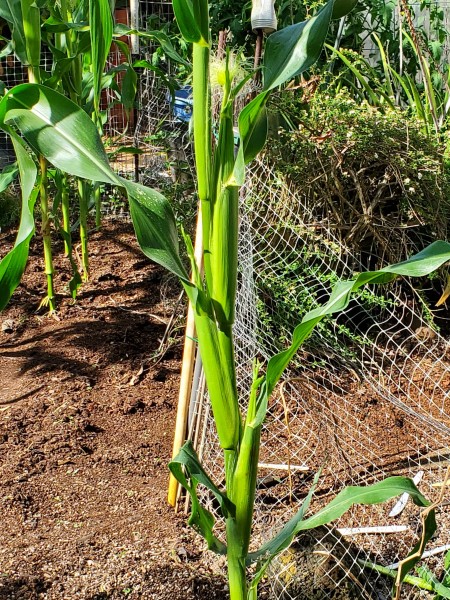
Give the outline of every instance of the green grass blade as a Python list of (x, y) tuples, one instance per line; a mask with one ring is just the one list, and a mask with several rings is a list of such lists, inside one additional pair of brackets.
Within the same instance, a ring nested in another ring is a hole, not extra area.
[(342, 62), (346, 65), (351, 72), (356, 78), (366, 93), (368, 98), (372, 105), (377, 106), (380, 104), (379, 98), (376, 92), (372, 88), (367, 81), (365, 77), (361, 71), (341, 52), (333, 47), (326, 44), (325, 46), (339, 57)]
[(375, 32), (372, 32), (372, 36), (377, 44), (380, 54), (382, 62), (384, 74), (384, 84), (387, 88), (390, 99), (394, 102), (395, 96), (390, 75), (391, 73), (388, 58), (384, 49), (382, 43), (380, 39)]

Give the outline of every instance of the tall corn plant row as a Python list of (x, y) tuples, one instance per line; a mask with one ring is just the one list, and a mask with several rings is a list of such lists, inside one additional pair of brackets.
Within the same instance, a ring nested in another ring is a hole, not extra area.
[[(83, 57), (88, 55), (92, 74), (93, 120), (100, 128), (100, 97), (105, 66), (113, 36), (113, 19), (109, 0), (98, 0), (70, 2), (63, 0), (54, 6), (44, 0), (38, 4), (29, 0), (7, 0), (0, 8), (0, 16), (10, 24), (12, 32), (11, 46), (19, 60), (27, 67), (29, 82), (41, 83), (60, 90), (81, 107), (86, 108), (83, 86)], [(36, 155), (41, 171), (39, 181), (41, 212), (41, 230), (43, 241), (45, 270), (47, 281), (47, 295), (42, 302), (51, 311), (55, 310), (53, 275), (52, 242), (51, 238), (52, 220), (64, 239), (65, 252), (71, 262), (73, 273), (69, 286), (71, 294), (75, 296), (81, 281), (77, 266), (72, 256), (72, 243), (69, 201), (69, 182), (67, 177), (59, 172), (51, 173), (57, 189), (52, 208), (50, 204), (47, 163), (44, 157)], [(21, 242), (21, 253), (14, 251), (14, 256), (2, 261), (0, 284), (2, 291), (0, 299), (0, 311), (6, 305), (20, 280), (26, 265), (28, 253)], [(80, 180), (78, 186), (81, 256), (83, 278), (87, 281), (89, 270), (88, 239), (87, 222), (91, 187), (87, 181)], [(52, 73), (44, 73), (40, 68), (42, 44), (43, 40), (53, 53)], [(96, 224), (100, 226), (100, 190), (98, 186), (93, 190), (96, 198)], [(34, 220), (26, 219), (29, 225), (29, 238), (34, 234)], [(62, 214), (62, 225), (60, 227), (56, 209), (60, 206)], [(49, 11), (50, 17), (43, 21), (42, 9)], [(13, 261), (16, 265), (13, 279), (11, 267)], [(90, 25), (86, 32), (87, 21)], [(16, 264), (20, 257), (21, 264)]]
[[(204, 276), (197, 270), (191, 241), (187, 233), (181, 232), (191, 261), (192, 279), (180, 257), (175, 219), (168, 201), (157, 191), (124, 179), (112, 171), (95, 124), (80, 107), (56, 91), (37, 84), (23, 84), (12, 89), (0, 102), (0, 127), (18, 130), (29, 145), (56, 167), (74, 176), (122, 187), (127, 193), (133, 225), (142, 251), (151, 259), (178, 276), (194, 309), (197, 335), (219, 440), (225, 463), (225, 487), (221, 490), (205, 472), (190, 442), (186, 443), (170, 464), (171, 472), (192, 496), (191, 524), (205, 539), (210, 549), (227, 557), (230, 600), (256, 600), (259, 583), (271, 561), (290, 544), (297, 533), (336, 520), (355, 503), (376, 504), (406, 492), (419, 507), (430, 505), (410, 480), (402, 477), (391, 477), (368, 487), (346, 487), (326, 506), (311, 516), (307, 515), (319, 474), (298, 511), (274, 538), (254, 552), (249, 551), (251, 535), (261, 430), (270, 397), (290, 361), (318, 322), (347, 308), (353, 293), (364, 285), (390, 282), (398, 276), (425, 276), (450, 260), (450, 243), (436, 242), (408, 260), (387, 267), (380, 271), (364, 273), (351, 281), (342, 281), (333, 289), (327, 302), (306, 314), (294, 331), (291, 345), (270, 359), (265, 369), (255, 359), (246, 415), (241, 413), (238, 399), (235, 371), (233, 329), (237, 268), (237, 208), (239, 188), (244, 181), (245, 167), (263, 148), (267, 135), (266, 103), (271, 91), (310, 68), (320, 55), (331, 19), (345, 12), (340, 0), (330, 0), (308, 21), (290, 26), (269, 36), (262, 66), (263, 86), (260, 92), (240, 113), (237, 118), (240, 140), (236, 156), (234, 152), (234, 101), (246, 81), (236, 81), (230, 60), (226, 59), (222, 75), (223, 98), (218, 125), (218, 141), (213, 144), (209, 75), (209, 65), (211, 48), (207, 0), (174, 0), (173, 5), (180, 30), (185, 40), (193, 45), (194, 131), (198, 192), (202, 207), (203, 229)], [(200, 502), (196, 492), (199, 484), (207, 487), (216, 499), (226, 526), (226, 540), (218, 539), (214, 532), (214, 517)], [(416, 548), (421, 550), (436, 528), (434, 510), (427, 510), (424, 515), (424, 531), (421, 542), (399, 568), (398, 584), (417, 560)], [(22, 163), (22, 182), (26, 183), (27, 165)]]

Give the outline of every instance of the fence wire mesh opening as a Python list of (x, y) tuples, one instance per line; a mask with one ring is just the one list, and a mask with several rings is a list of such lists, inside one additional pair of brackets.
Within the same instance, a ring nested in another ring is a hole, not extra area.
[[(324, 469), (311, 511), (319, 509), (345, 486), (370, 484), (394, 474), (415, 477), (420, 490), (430, 499), (436, 500), (449, 463), (450, 365), (447, 340), (430, 326), (421, 300), (409, 285), (399, 282), (389, 286), (366, 289), (337, 321), (329, 321), (308, 340), (273, 397), (263, 431), (254, 528), (255, 544), (268, 539), (297, 511), (319, 469)], [(288, 185), (263, 159), (253, 165), (241, 197), (240, 246), (240, 275), (235, 330), (239, 389), (243, 400), (248, 394), (254, 356), (265, 362), (285, 344), (306, 307), (327, 297), (330, 282), (337, 277), (349, 278), (363, 268), (364, 257), (346, 247), (330, 216), (318, 223), (316, 211), (303, 191)], [(394, 501), (385, 505), (354, 508), (330, 528), (323, 527), (299, 537), (272, 565), (271, 598), (317, 600), (321, 598), (389, 598), (393, 580), (365, 566), (368, 562), (393, 567), (411, 551), (420, 534), (420, 512), (408, 501), (402, 509)], [(224, 476), (211, 413), (201, 377), (195, 383), (190, 433), (204, 462), (219, 483)], [(449, 508), (444, 505), (438, 510), (438, 531), (428, 548), (437, 550), (424, 564), (439, 575), (448, 541)], [(401, 598), (434, 597), (426, 592), (404, 584)], [(289, 282), (281, 288), (286, 300), (280, 305), (274, 299), (274, 290), (281, 280)], [(203, 499), (211, 511), (215, 508), (206, 491)], [(302, 279), (294, 277), (299, 262), (305, 275)], [(409, 253), (416, 250), (409, 240)], [(405, 238), (392, 243), (406, 244)]]

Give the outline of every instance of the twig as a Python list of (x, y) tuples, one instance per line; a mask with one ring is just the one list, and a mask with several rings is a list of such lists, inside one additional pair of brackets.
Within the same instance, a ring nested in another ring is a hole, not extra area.
[(28, 391), (21, 395), (10, 400), (2, 401), (0, 401), (0, 406), (9, 405), (20, 401), (27, 398), (32, 395), (43, 389), (46, 386), (42, 385)]
[(312, 470), (305, 465), (280, 464), (274, 463), (268, 463), (258, 462), (258, 468), (265, 469), (269, 469), (286, 471), (290, 470), (295, 471), (301, 471), (308, 472)]

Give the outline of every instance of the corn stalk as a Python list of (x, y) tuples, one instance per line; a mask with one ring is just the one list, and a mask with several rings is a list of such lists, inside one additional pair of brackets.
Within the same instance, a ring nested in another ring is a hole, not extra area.
[[(47, 170), (47, 161), (41, 154), (38, 158), (41, 172), (40, 190), (41, 224), (41, 233), (43, 241), (45, 272), (47, 283), (47, 296), (42, 300), (41, 304), (48, 307), (50, 312), (55, 311), (54, 274), (51, 235), (51, 219), (49, 207), (48, 181)], [(21, 0), (21, 8), (23, 28), (23, 37), (25, 45), (26, 61), (28, 73), (28, 78), (31, 83), (41, 83), (40, 70), (41, 46), (41, 19), (40, 10), (36, 5), (34, 0)]]

